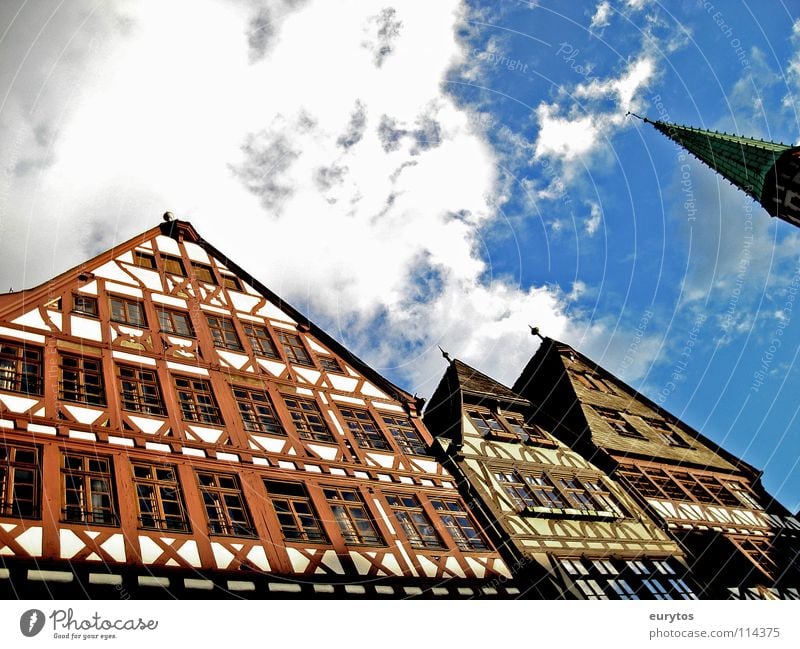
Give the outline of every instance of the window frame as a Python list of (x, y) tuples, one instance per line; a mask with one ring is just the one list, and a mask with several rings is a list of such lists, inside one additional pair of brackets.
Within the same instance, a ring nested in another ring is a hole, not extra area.
[(418, 550), (440, 550), (445, 548), (444, 543), (433, 522), (425, 510), (420, 500), (416, 495), (393, 492), (384, 492), (384, 497), (389, 508), (393, 513), (396, 520), (406, 537), (410, 546)]
[[(152, 270), (157, 270), (157, 266), (155, 256), (153, 253), (148, 253), (134, 249), (133, 254), (133, 265), (137, 267)], [(147, 260), (147, 264), (139, 263), (144, 260)]]
[[(166, 417), (167, 413), (157, 371), (155, 367), (136, 366), (118, 363), (116, 374), (120, 390), (120, 400), (121, 408), (128, 412), (134, 412), (162, 417)], [(125, 382), (135, 386), (131, 392), (135, 392), (134, 398), (126, 397)], [(123, 371), (134, 372), (134, 377), (123, 377)], [(149, 380), (141, 376), (144, 372), (153, 376)], [(152, 391), (149, 395), (145, 390), (145, 386), (149, 386)], [(138, 407), (129, 407), (131, 403), (136, 403)]]
[(321, 368), (327, 372), (332, 372), (340, 374), (346, 374), (343, 366), (335, 356), (329, 355), (317, 354), (317, 359)]
[[(279, 360), (281, 360), (281, 358), (274, 340), (269, 330), (265, 325), (247, 322), (242, 322), (242, 328), (253, 352), (257, 356)], [(267, 352), (264, 348), (264, 341), (266, 341), (267, 345), (271, 351)], [(259, 330), (263, 332), (263, 336), (259, 334)]]
[[(0, 450), (3, 454), (0, 458), (0, 517), (10, 517), (24, 519), (39, 519), (41, 515), (41, 453), (39, 447), (15, 443), (0, 443)], [(20, 487), (30, 489), (30, 498), (19, 497)], [(18, 480), (19, 473), (30, 472), (30, 480)], [(33, 456), (30, 461), (19, 457), (20, 453), (29, 453)], [(29, 503), (29, 507), (21, 508), (19, 503)]]
[[(0, 342), (0, 390), (33, 396), (42, 396), (44, 388), (44, 348), (36, 345), (31, 345), (23, 341), (12, 341), (3, 338)], [(9, 350), (14, 349), (13, 354)], [(30, 371), (31, 367), (35, 371)]]
[[(130, 462), (132, 482), (136, 501), (138, 525), (139, 529), (158, 530), (173, 533), (191, 533), (189, 518), (185, 504), (176, 465), (157, 463), (145, 460), (131, 459)], [(178, 511), (177, 515), (168, 513), (164, 502), (173, 502)], [(151, 471), (151, 476), (137, 476), (136, 468), (147, 468)], [(142, 507), (142, 502), (145, 498), (152, 504), (152, 511), (145, 513)], [(172, 472), (172, 479), (159, 477), (158, 470)], [(152, 491), (149, 497), (143, 495), (140, 491), (141, 486), (149, 487)], [(173, 490), (173, 499), (167, 499), (163, 490)], [(152, 518), (152, 524), (145, 524), (146, 515)], [(179, 521), (179, 526), (169, 525), (170, 520)]]
[(353, 436), (359, 448), (367, 450), (392, 451), (391, 445), (373, 416), (366, 408), (343, 407), (339, 404), (338, 409), (346, 428)]
[[(190, 315), (188, 311), (183, 311), (165, 307), (161, 305), (156, 305), (156, 318), (159, 324), (159, 330), (164, 333), (181, 337), (192, 338), (196, 337), (195, 329)], [(175, 324), (176, 316), (183, 319), (185, 322), (188, 333), (181, 332)], [(168, 329), (164, 324), (168, 324)]]
[[(117, 507), (116, 485), (114, 476), (113, 457), (104, 455), (95, 455), (69, 450), (62, 450), (61, 457), (62, 523), (112, 526), (119, 527), (119, 518)], [(96, 504), (95, 497), (108, 497), (108, 506)], [(80, 468), (68, 466), (68, 458), (80, 460)], [(93, 469), (92, 462), (105, 463), (107, 470)], [(78, 503), (71, 505), (69, 495), (72, 491), (77, 493)], [(98, 490), (98, 482), (106, 482), (107, 491)], [(69, 478), (75, 478), (79, 488), (69, 486)], [(71, 517), (70, 510), (77, 511), (77, 517)]]
[[(244, 352), (244, 348), (234, 322), (233, 318), (220, 315), (206, 313), (205, 318), (212, 340), (214, 347), (218, 349), (223, 349), (238, 352)], [(219, 324), (212, 323), (212, 320), (218, 321)]]
[[(299, 396), (282, 394), (284, 404), (289, 412), (295, 431), (300, 438), (307, 441), (337, 444), (337, 440), (330, 428), (316, 401), (312, 398), (307, 398)], [(318, 416), (319, 423), (311, 422), (306, 412), (311, 412), (313, 416)], [(298, 403), (298, 407), (294, 407), (289, 403), (293, 401)], [(322, 427), (324, 431), (314, 430), (315, 426)], [(314, 406), (310, 409), (304, 408), (303, 404)], [(303, 428), (298, 427), (298, 423), (302, 424)]]
[[(291, 543), (313, 543), (326, 544), (330, 542), (323, 523), (305, 485), (301, 482), (278, 480), (264, 478), (263, 482), (279, 524), (284, 541)], [(311, 522), (311, 525), (304, 523), (304, 519)], [(306, 511), (302, 511), (302, 506), (306, 506)], [(282, 502), (280, 510), (277, 505)], [(310, 534), (308, 530), (313, 530)]]
[(619, 412), (612, 409), (596, 405), (591, 405), (591, 407), (600, 418), (616, 433), (620, 436), (632, 439), (638, 439), (644, 441), (649, 441), (648, 438), (631, 423)]
[[(181, 416), (184, 421), (188, 421), (217, 426), (224, 426), (224, 421), (210, 380), (206, 378), (172, 374), (172, 385), (176, 392), (178, 399), (178, 406), (181, 412)], [(191, 383), (189, 388), (181, 388), (178, 384), (179, 380)], [(202, 402), (197, 398), (208, 395), (210, 402)], [(192, 396), (190, 400), (185, 400), (181, 398), (182, 393)], [(187, 416), (187, 412), (200, 413), (196, 416)], [(199, 390), (195, 384), (204, 384)], [(184, 409), (185, 403), (188, 407)]]
[[(414, 427), (409, 417), (402, 415), (395, 415), (380, 413), (385, 427), (389, 432), (396, 444), (405, 455), (427, 457), (431, 457), (431, 452), (421, 435)], [(423, 452), (416, 452), (415, 448), (422, 449)], [(409, 433), (413, 437), (409, 441)]]
[[(286, 437), (286, 430), (276, 410), (271, 396), (265, 388), (261, 387), (237, 385), (231, 385), (232, 394), (245, 431), (251, 432)], [(270, 424), (262, 422), (264, 413), (258, 413), (257, 408), (266, 408), (271, 419), (274, 430), (269, 429)], [(253, 418), (245, 417), (245, 412), (242, 408), (243, 404), (249, 407), (249, 415)], [(264, 400), (253, 399), (253, 394), (263, 395)], [(238, 391), (246, 394), (237, 394)]]
[(689, 449), (693, 446), (683, 438), (683, 436), (673, 429), (668, 421), (649, 417), (642, 417), (642, 419), (649, 428), (665, 443), (672, 447)]
[[(208, 526), (209, 534), (219, 536), (229, 536), (253, 538), (257, 537), (256, 531), (238, 475), (214, 470), (207, 470), (196, 468), (195, 475)], [(235, 509), (241, 511), (242, 519), (234, 519), (230, 511)], [(203, 484), (203, 476), (212, 477), (215, 484)], [(219, 479), (230, 480), (234, 486), (224, 486)], [(238, 506), (231, 506), (230, 498), (238, 498)], [(212, 519), (210, 512), (210, 506), (219, 516)], [(208, 502), (207, 495), (212, 498), (214, 502)]]
[[(121, 295), (109, 294), (109, 318), (111, 322), (132, 327), (139, 329), (143, 329), (148, 327), (147, 315), (146, 315), (144, 302), (140, 299)], [(118, 318), (115, 314), (114, 302), (119, 302), (123, 310), (123, 315)], [(137, 319), (131, 315), (134, 311), (134, 307), (138, 312), (140, 317)]]
[(240, 279), (236, 275), (232, 275), (224, 273), (219, 273), (222, 280), (222, 286), (229, 290), (233, 290), (239, 292), (243, 292), (243, 288)]
[[(466, 552), (489, 552), (491, 548), (487, 539), (472, 517), (457, 499), (444, 497), (429, 497), (429, 500), (439, 519), (459, 549)], [(468, 534), (471, 529), (472, 535)]]
[[(72, 308), (71, 313), (93, 318), (99, 318), (99, 304), (97, 296), (78, 293), (72, 293)], [(93, 304), (93, 309), (88, 309), (78, 306), (78, 301), (84, 302), (89, 304)]]
[[(193, 277), (198, 281), (206, 284), (218, 286), (219, 284), (216, 278), (213, 267), (211, 265), (199, 262), (193, 261), (191, 263), (192, 273)], [(205, 279), (206, 275), (209, 279)]]
[[(165, 274), (182, 277), (187, 277), (185, 266), (181, 257), (162, 253), (160, 256)], [(179, 268), (181, 272), (174, 272), (168, 267), (173, 264), (177, 264), (177, 268)]]
[[(107, 405), (104, 376), (103, 363), (102, 358), (68, 353), (59, 351), (58, 359), (59, 379), (57, 395), (59, 400), (75, 403), (80, 403), (91, 406), (103, 407)], [(69, 391), (64, 388), (67, 381), (64, 377), (65, 370), (77, 374), (74, 389)], [(76, 368), (67, 368), (64, 363), (68, 358), (77, 362)], [(98, 377), (95, 385), (87, 384), (87, 378), (93, 376)], [(98, 364), (96, 369), (87, 369), (86, 364), (91, 362)], [(95, 392), (89, 393), (87, 387), (95, 387)], [(74, 394), (76, 398), (69, 398), (66, 394)]]
[(284, 355), (288, 363), (309, 367), (314, 367), (313, 358), (303, 342), (302, 337), (297, 333), (281, 329), (276, 329), (277, 338), (284, 351)]
[[(361, 493), (357, 488), (332, 485), (321, 485), (325, 499), (333, 515), (333, 519), (346, 544), (352, 546), (386, 546), (378, 526)], [(352, 496), (351, 498), (341, 497), (344, 493)], [(357, 510), (361, 510), (364, 515), (356, 514)], [(334, 493), (340, 497), (333, 497), (331, 493)], [(367, 531), (367, 527), (371, 532)]]

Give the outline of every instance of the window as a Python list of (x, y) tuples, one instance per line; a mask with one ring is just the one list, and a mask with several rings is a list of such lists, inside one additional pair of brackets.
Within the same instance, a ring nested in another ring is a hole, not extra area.
[(265, 485), (278, 518), (281, 528), (284, 540), (291, 541), (327, 542), (327, 538), (323, 530), (319, 517), (303, 484), (271, 481), (264, 481)]
[(255, 534), (237, 477), (233, 475), (213, 472), (197, 471), (200, 490), (208, 521), (210, 533), (220, 535), (249, 536), (255, 536)]
[(92, 296), (79, 294), (73, 294), (72, 298), (73, 302), (73, 312), (93, 317), (98, 317), (98, 305), (97, 298)]
[(207, 265), (196, 263), (192, 263), (192, 266), (195, 278), (200, 281), (210, 284), (217, 284), (211, 267)]
[(231, 275), (221, 274), (223, 284), (226, 288), (237, 291), (242, 291), (241, 283), (237, 277)]
[(518, 511), (523, 511), (528, 508), (536, 507), (539, 503), (534, 498), (521, 478), (513, 471), (494, 472), (495, 478), (502, 488), (505, 493), (511, 500)]
[(763, 509), (749, 489), (743, 484), (739, 482), (732, 481), (725, 483), (730, 492), (743, 504), (747, 507), (760, 510)]
[(386, 499), (396, 518), (407, 537), (412, 548), (443, 548), (442, 543), (431, 522), (417, 498), (410, 494), (386, 494)]
[(358, 492), (353, 489), (324, 487), (323, 491), (341, 533), (346, 543), (353, 545), (357, 544), (366, 545), (383, 545), (383, 541), (375, 527)]
[(161, 416), (166, 414), (160, 391), (156, 370), (119, 365), (117, 369), (121, 388), (121, 402), (124, 410), (139, 412)]
[(528, 474), (523, 476), (531, 492), (540, 506), (547, 508), (563, 509), (567, 506), (550, 478), (545, 474)]
[(232, 319), (216, 316), (207, 315), (206, 318), (215, 346), (221, 348), (242, 351), (243, 349)]
[(603, 511), (609, 511), (621, 517), (625, 517), (625, 512), (620, 504), (608, 489), (600, 477), (597, 478), (581, 480), (596, 504), (596, 509)]
[(400, 448), (403, 453), (410, 455), (428, 455), (428, 450), (426, 445), (412, 425), (408, 418), (399, 416), (383, 415), (383, 420), (393, 438)]
[(194, 337), (194, 332), (189, 314), (187, 313), (160, 308), (156, 311), (159, 322), (161, 331), (188, 337)]
[(656, 498), (666, 498), (674, 500), (691, 500), (691, 498), (669, 474), (659, 469), (648, 467), (626, 466), (620, 470), (620, 475), (626, 479), (642, 496)]
[(155, 257), (151, 254), (138, 251), (133, 252), (134, 265), (144, 268), (149, 269), (155, 269), (156, 267)]
[(460, 549), (467, 551), (471, 550), (478, 551), (490, 549), (483, 537), (478, 531), (461, 503), (456, 500), (437, 498), (431, 499), (431, 503), (438, 514), (442, 522)]
[(657, 433), (663, 441), (669, 445), (685, 448), (691, 448), (690, 444), (683, 439), (678, 433), (674, 431), (666, 421), (662, 420), (647, 418), (643, 418), (647, 425)]
[(110, 297), (111, 313), (111, 320), (115, 322), (138, 327), (147, 327), (143, 304), (136, 300), (120, 297)]
[(42, 395), (43, 379), (43, 350), (38, 347), (28, 345), (24, 343), (14, 343), (6, 341), (0, 341), (0, 390), (15, 392), (31, 395)]
[(339, 408), (348, 428), (355, 438), (360, 448), (383, 450), (389, 449), (390, 447), (388, 442), (378, 428), (376, 423), (369, 412), (365, 410), (349, 409)]
[(106, 405), (102, 372), (102, 363), (100, 359), (81, 356), (64, 355), (59, 358), (60, 381), (59, 388), (59, 399), (93, 405)]
[(288, 361), (302, 365), (313, 366), (311, 359), (303, 344), (299, 335), (284, 331), (278, 331), (278, 337), (279, 341), (282, 345)]
[(486, 411), (472, 410), (468, 410), (467, 414), (480, 435), (483, 437), (494, 435), (498, 435), (503, 436), (508, 434), (502, 426), (494, 415)]
[(215, 400), (209, 381), (202, 379), (174, 376), (174, 380), (183, 419), (186, 420), (218, 425), (223, 424), (219, 409)]
[(261, 356), (272, 358), (279, 358), (277, 350), (272, 339), (266, 327), (244, 323), (243, 329), (255, 354)]
[(188, 519), (184, 506), (183, 500), (176, 474), (175, 467), (168, 465), (157, 465), (133, 461), (132, 465), (134, 486), (136, 494), (139, 514), (139, 524), (142, 528), (168, 530), (183, 532), (189, 532)]
[(65, 453), (63, 457), (62, 474), (64, 493), (64, 520), (68, 522), (108, 525), (118, 525), (114, 500), (111, 461), (108, 457), (70, 453)]
[(276, 435), (285, 435), (282, 425), (276, 415), (268, 394), (262, 389), (253, 389), (241, 387), (233, 387), (233, 392), (245, 429), (249, 431), (266, 433)]
[(165, 271), (171, 275), (186, 276), (186, 272), (182, 260), (177, 257), (163, 255), (162, 259)]
[(39, 518), (39, 505), (40, 473), (39, 454), (37, 448), (13, 445), (0, 445), (0, 516), (11, 516), (25, 518)]
[(532, 443), (551, 443), (546, 434), (534, 424), (526, 423), (522, 415), (516, 414), (504, 414), (504, 418), (512, 432), (516, 434), (523, 442)]
[(303, 439), (326, 442), (335, 442), (335, 439), (328, 428), (315, 402), (310, 400), (291, 397), (284, 397), (284, 400), (298, 434)]
[(607, 382), (599, 377), (588, 372), (577, 372), (573, 374), (577, 380), (583, 385), (589, 389), (596, 390), (606, 393), (614, 394), (615, 392)]
[(588, 493), (583, 484), (574, 476), (568, 477), (560, 477), (556, 478), (556, 483), (563, 496), (565, 497), (570, 507), (582, 510), (594, 509), (594, 503)]
[(611, 428), (621, 436), (639, 439), (647, 439), (645, 435), (638, 431), (631, 423), (624, 419), (619, 412), (609, 409), (596, 406), (591, 407), (602, 417)]
[(322, 356), (318, 356), (321, 367), (326, 370), (339, 373), (343, 373), (343, 369), (338, 361), (335, 357), (327, 356)]
[(643, 583), (650, 593), (653, 599), (660, 600), (671, 600), (672, 598), (662, 583), (658, 579), (652, 578), (650, 579), (644, 579), (642, 583)]

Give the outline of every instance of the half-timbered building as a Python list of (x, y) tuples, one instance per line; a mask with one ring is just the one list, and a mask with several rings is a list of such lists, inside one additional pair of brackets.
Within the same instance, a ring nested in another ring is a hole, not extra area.
[(558, 436), (584, 457), (588, 457), (609, 475), (679, 542), (686, 555), (692, 576), (701, 588), (701, 598), (799, 598), (800, 576), (797, 560), (800, 536), (798, 520), (766, 493), (757, 470), (697, 432), (568, 345), (546, 338), (512, 388), (534, 403), (537, 423), (558, 422)]
[(513, 572), (518, 585), (528, 596), (555, 599), (696, 599), (679, 546), (643, 511), (642, 507), (594, 464), (559, 440), (549, 422), (534, 422), (531, 401), (457, 359), (452, 360), (426, 408), (425, 423), (434, 435), (444, 464), (457, 479), (463, 496), (493, 535)]
[(451, 597), (516, 596), (508, 568), (460, 496), (453, 478), (430, 453), (431, 438), (421, 421), (419, 401), (391, 383), (199, 236), (190, 223), (170, 220), (32, 289), (0, 296), (0, 593), (7, 597), (269, 597)]

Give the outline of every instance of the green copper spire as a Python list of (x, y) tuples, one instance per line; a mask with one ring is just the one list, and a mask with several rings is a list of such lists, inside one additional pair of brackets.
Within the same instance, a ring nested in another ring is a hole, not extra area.
[(757, 201), (773, 216), (777, 216), (796, 225), (800, 224), (800, 188), (797, 184), (800, 180), (800, 148), (784, 144), (690, 127), (676, 125), (661, 121), (653, 121), (635, 115), (664, 134)]

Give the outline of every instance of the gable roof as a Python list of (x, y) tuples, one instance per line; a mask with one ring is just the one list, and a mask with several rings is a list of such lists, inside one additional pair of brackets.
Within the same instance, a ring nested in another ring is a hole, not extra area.
[(529, 406), (530, 401), (499, 382), (458, 359), (454, 359), (451, 364), (452, 370), (457, 378), (460, 389), (468, 395), (499, 400), (516, 405)]

